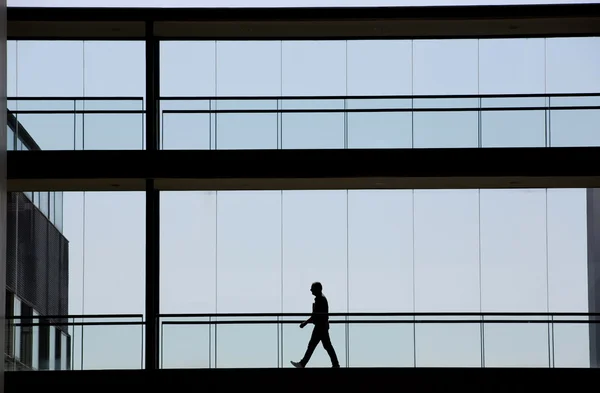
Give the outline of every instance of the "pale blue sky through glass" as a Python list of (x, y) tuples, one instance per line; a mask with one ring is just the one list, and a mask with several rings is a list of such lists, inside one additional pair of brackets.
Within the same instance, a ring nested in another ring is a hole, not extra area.
[[(587, 311), (587, 255), (585, 190), (450, 190), (167, 192), (161, 194), (161, 313), (262, 312), (309, 312), (312, 298), (308, 290), (312, 281), (321, 280), (332, 311), (464, 312), (473, 311)], [(163, 96), (245, 96), (544, 93), (600, 93), (600, 39), (594, 38), (512, 40), (264, 42), (165, 42), (161, 44), (161, 91)], [(144, 313), (144, 194), (132, 192), (71, 193), (64, 194), (64, 233), (70, 241), (70, 313)], [(9, 96), (144, 96), (144, 45), (140, 42), (29, 42), (9, 42)], [(477, 112), (353, 113), (348, 118), (348, 147), (436, 147), (545, 146), (546, 131), (544, 112), (483, 112), (479, 142)], [(280, 127), (275, 114), (219, 114), (216, 122), (203, 114), (169, 114), (162, 119), (164, 148), (344, 148), (344, 123), (342, 114), (283, 114)], [(426, 324), (377, 325), (351, 325), (347, 354), (344, 325), (334, 325), (331, 335), (343, 365), (358, 366), (411, 366), (463, 366), (481, 366), (480, 325)], [(279, 355), (275, 325), (220, 325), (216, 332), (204, 325), (164, 326), (163, 365), (169, 367), (273, 367), (301, 358), (311, 330), (285, 324)], [(44, 149), (143, 148), (141, 115), (52, 116), (19, 118)], [(485, 366), (548, 366), (549, 353), (547, 324), (513, 325), (485, 326)], [(140, 367), (141, 330), (117, 326), (97, 328), (84, 334), (84, 368)], [(600, 144), (597, 111), (573, 112), (552, 112), (551, 146)], [(589, 366), (587, 326), (556, 325), (553, 365)], [(206, 109), (203, 102), (167, 102), (169, 109)], [(310, 366), (329, 366), (326, 354), (319, 347)], [(75, 366), (81, 365), (81, 331), (75, 331)], [(110, 102), (111, 109), (130, 109), (136, 103)], [(258, 108), (277, 108), (277, 100), (264, 100)], [(313, 107), (344, 106), (344, 102), (312, 103)], [(250, 104), (236, 101), (222, 104), (234, 108)], [(488, 105), (537, 105), (502, 101)], [(472, 105), (454, 99), (447, 105)]]

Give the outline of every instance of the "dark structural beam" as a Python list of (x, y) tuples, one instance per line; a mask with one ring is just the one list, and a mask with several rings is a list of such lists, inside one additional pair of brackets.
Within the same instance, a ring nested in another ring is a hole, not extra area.
[[(357, 367), (334, 369), (314, 367), (300, 371), (291, 368), (233, 369), (163, 369), (154, 371), (142, 370), (103, 370), (32, 372), (11, 372), (6, 375), (6, 393), (41, 392), (78, 393), (95, 389), (117, 393), (128, 393), (148, 389), (161, 392), (180, 392), (191, 386), (202, 386), (202, 390), (208, 392), (228, 392), (237, 391), (243, 381), (244, 390), (265, 393), (285, 391), (292, 393), (306, 391), (306, 386), (310, 385), (310, 391), (315, 393), (346, 392), (391, 392), (408, 391), (412, 393), (453, 391), (458, 392), (540, 392), (571, 391), (596, 384), (598, 373), (596, 369), (573, 368), (477, 368), (473, 367), (455, 368), (450, 367), (428, 368), (399, 367), (395, 368), (361, 368)], [(239, 353), (245, 353), (245, 347)], [(190, 351), (199, 350), (192, 347)]]
[(145, 22), (153, 23), (155, 35), (161, 39), (349, 39), (372, 38), (464, 38), (487, 37), (536, 37), (594, 35), (600, 33), (600, 4), (556, 4), (548, 5), (388, 7), (244, 8), (53, 8), (13, 7), (8, 10), (8, 39), (145, 39)]
[(153, 179), (155, 188), (163, 190), (290, 189), (316, 189), (455, 188), (600, 188), (600, 168), (597, 164), (600, 147), (582, 147), (578, 148), (496, 148), (462, 149), (266, 150), (223, 150), (213, 151), (191, 150), (124, 151), (8, 151), (8, 186), (10, 191), (47, 190), (146, 190), (146, 179)]
[[(146, 327), (145, 352), (145, 369), (154, 370), (159, 368), (159, 355), (160, 341), (158, 321), (160, 298), (160, 285), (159, 281), (160, 273), (160, 192), (156, 189), (155, 180), (151, 177), (145, 177), (146, 206), (146, 235), (145, 242), (146, 246), (145, 285), (146, 292), (145, 297), (145, 315)], [(145, 153), (154, 154), (159, 150), (159, 100), (160, 94), (159, 63), (160, 55), (159, 51), (160, 43), (154, 36), (151, 22), (146, 22), (145, 56), (146, 94), (146, 111), (145, 115), (146, 135), (146, 148)]]

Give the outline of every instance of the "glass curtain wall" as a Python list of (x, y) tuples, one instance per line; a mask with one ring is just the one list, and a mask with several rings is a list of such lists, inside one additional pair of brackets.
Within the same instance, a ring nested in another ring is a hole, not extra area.
[[(586, 189), (489, 190), (376, 190), (161, 192), (161, 313), (309, 313), (313, 299), (308, 289), (313, 281), (321, 281), (332, 312), (588, 312), (587, 292)], [(589, 366), (589, 332), (586, 324), (556, 324), (551, 331), (547, 323), (505, 324), (412, 323), (408, 323), (350, 324), (332, 324), (331, 336), (342, 363), (351, 366), (402, 366), (544, 367)], [(311, 329), (299, 329), (296, 324), (285, 324), (280, 332), (274, 324), (192, 325), (163, 325), (163, 367), (282, 367), (302, 357)], [(329, 367), (327, 354), (319, 347), (310, 365)]]
[[(559, 94), (600, 94), (600, 37), (574, 38), (423, 40), (311, 41), (169, 41), (161, 43), (161, 146), (165, 149), (274, 149), (341, 148), (554, 147), (568, 146), (599, 146), (600, 138), (596, 126), (600, 121), (600, 96), (551, 96)], [(481, 95), (539, 95), (531, 97), (477, 97)], [(450, 96), (445, 98), (427, 98), (433, 96)]]

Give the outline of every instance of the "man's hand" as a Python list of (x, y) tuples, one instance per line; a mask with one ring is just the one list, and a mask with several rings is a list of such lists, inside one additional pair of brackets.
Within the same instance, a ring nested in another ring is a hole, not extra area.
[(303, 321), (300, 325), (299, 324), (300, 328), (304, 328), (307, 324), (306, 320), (304, 323)]

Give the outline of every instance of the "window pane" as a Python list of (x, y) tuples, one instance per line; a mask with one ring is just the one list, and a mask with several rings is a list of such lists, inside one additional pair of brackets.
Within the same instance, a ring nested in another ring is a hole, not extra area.
[(401, 41), (395, 40), (348, 40), (347, 45), (347, 80), (348, 90), (347, 95), (410, 95), (412, 91), (412, 41), (408, 40)]
[[(214, 313), (216, 309), (216, 204), (216, 193), (207, 191), (195, 191), (173, 192), (161, 191), (161, 198), (161, 313)], [(167, 327), (171, 333), (164, 333), (171, 335), (181, 327)]]
[[(347, 214), (347, 199), (346, 191), (283, 191), (283, 200), (283, 313), (310, 313), (313, 297), (310, 292), (311, 282), (318, 281), (322, 283), (324, 295), (328, 298), (330, 312), (347, 312)], [(312, 328), (299, 329), (297, 325), (287, 324), (284, 326), (283, 345), (285, 365), (289, 367), (288, 359), (299, 360), (304, 354)], [(343, 365), (345, 357), (344, 344), (345, 336), (345, 327), (341, 324), (331, 325), (330, 336), (339, 360)], [(321, 348), (317, 348), (310, 362), (310, 367), (330, 367), (331, 363), (325, 351)]]
[[(528, 190), (481, 190), (481, 272), (482, 308), (484, 312), (548, 312), (546, 233), (546, 190)], [(485, 325), (485, 365), (489, 367), (498, 366), (524, 367), (528, 366), (547, 367), (549, 358), (548, 347), (548, 325), (543, 323), (517, 324), (496, 323)]]
[[(348, 196), (348, 242), (349, 312), (413, 312), (412, 192), (403, 190), (351, 190)], [(388, 322), (379, 324), (351, 324), (349, 328), (350, 367), (410, 367), (414, 366), (413, 339), (413, 323), (392, 324)]]
[(478, 94), (478, 45), (477, 40), (460, 39), (462, 40), (413, 40), (413, 94), (417, 95)]
[(346, 43), (342, 41), (284, 41), (282, 47), (282, 95), (289, 96), (307, 95), (312, 96), (339, 96), (346, 95)]
[(216, 48), (217, 58), (216, 66), (217, 78), (217, 96), (276, 96), (281, 95), (281, 41), (275, 41), (219, 41)]
[[(479, 217), (478, 194), (477, 190), (414, 190), (414, 258), (415, 312), (476, 312), (480, 311), (479, 262)], [(445, 367), (449, 366), (470, 367), (479, 367), (481, 363), (481, 347), (480, 328), (479, 324), (439, 323), (416, 324), (415, 340), (417, 367)]]

